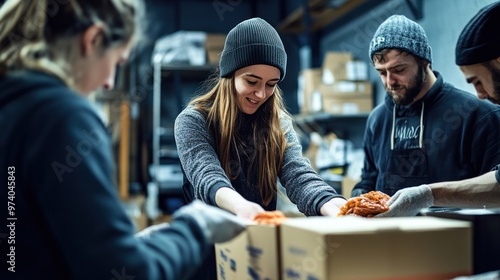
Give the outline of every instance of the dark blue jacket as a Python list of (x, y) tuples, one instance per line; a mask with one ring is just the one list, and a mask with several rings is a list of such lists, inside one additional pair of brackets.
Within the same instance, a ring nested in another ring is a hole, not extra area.
[[(428, 155), (427, 166), (423, 167), (428, 175), (425, 183), (465, 179), (480, 175), (491, 170), (500, 162), (500, 107), (489, 102), (479, 99), (473, 94), (460, 90), (445, 82), (439, 73), (435, 72), (437, 81), (425, 96), (403, 111), (398, 109), (397, 114), (403, 114), (407, 116), (420, 116), (422, 104), (424, 102), (423, 123), (423, 149)], [(379, 105), (370, 113), (367, 122), (364, 139), (365, 162), (362, 171), (362, 180), (353, 188), (352, 195), (357, 196), (375, 189), (392, 195), (399, 189), (412, 186), (412, 179), (395, 182), (388, 179), (393, 171), (388, 171), (388, 163), (391, 152), (390, 144), (393, 121), (393, 113), (394, 103), (391, 97), (387, 95), (384, 103)], [(408, 164), (418, 165), (410, 160)]]
[[(0, 241), (0, 279), (182, 279), (200, 263), (209, 246), (199, 227), (190, 220), (176, 220), (168, 228), (146, 240), (134, 237), (134, 226), (126, 214), (118, 197), (114, 180), (115, 170), (110, 141), (105, 127), (88, 100), (71, 91), (59, 80), (51, 76), (34, 71), (16, 73), (0, 78), (0, 126), (2, 130), (0, 141), (0, 181), (3, 187), (0, 197), (1, 212)], [(15, 182), (10, 191), (6, 186), (8, 182)], [(14, 167), (13, 174), (8, 174), (9, 167)], [(15, 273), (8, 270), (14, 264)], [(8, 201), (12, 207), (8, 213)]]

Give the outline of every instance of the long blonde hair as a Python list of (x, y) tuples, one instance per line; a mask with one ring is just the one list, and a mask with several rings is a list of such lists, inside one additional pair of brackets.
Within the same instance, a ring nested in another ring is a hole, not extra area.
[[(280, 172), (287, 143), (285, 136), (286, 132), (282, 130), (280, 118), (290, 116), (285, 108), (281, 91), (277, 85), (272, 95), (256, 112), (256, 117), (253, 123), (253, 147), (250, 151), (249, 161), (250, 165), (247, 171), (247, 179), (258, 178), (256, 183), (259, 187), (264, 206), (268, 204), (277, 196), (277, 188), (278, 176)], [(188, 105), (192, 105), (206, 117), (208, 128), (215, 136), (216, 150), (223, 169), (229, 178), (235, 179), (237, 175), (234, 171), (234, 166), (231, 160), (231, 153), (235, 151), (234, 157), (237, 161), (237, 167), (241, 166), (242, 159), (238, 147), (245, 147), (238, 134), (239, 119), (242, 114), (237, 104), (237, 95), (234, 85), (234, 77), (218, 78), (210, 84), (214, 86), (206, 93), (193, 99)], [(255, 169), (259, 174), (250, 174)]]
[(65, 82), (69, 87), (74, 85), (70, 62), (77, 51), (72, 45), (76, 38), (94, 23), (102, 23), (104, 27), (104, 38), (102, 46), (104, 50), (130, 41), (138, 27), (136, 14), (139, 0), (75, 0), (59, 1), (37, 0), (7, 0), (0, 9), (0, 75), (5, 75), (8, 71), (24, 69), (34, 69), (55, 75)]

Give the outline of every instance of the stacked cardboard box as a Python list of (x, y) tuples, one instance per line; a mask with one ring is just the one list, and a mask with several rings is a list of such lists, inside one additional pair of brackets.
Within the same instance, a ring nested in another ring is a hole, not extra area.
[(354, 77), (348, 77), (347, 65), (349, 61), (353, 61), (352, 53), (347, 52), (327, 52), (324, 58), (322, 67), (323, 71), (322, 78), (322, 83), (330, 85), (338, 81), (345, 80), (354, 80)]
[(367, 75), (368, 71), (368, 67), (365, 62), (353, 60), (351, 53), (347, 52), (327, 52), (324, 59), (323, 66), (322, 84), (320, 88), (323, 105), (322, 107), (324, 112), (336, 114), (352, 114), (368, 112), (373, 108), (372, 93), (372, 87)]
[(220, 59), (220, 54), (221, 54), (224, 47), (225, 40), (227, 35), (223, 34), (207, 33), (205, 44), (205, 47), (207, 55), (207, 63), (210, 64), (218, 64)]
[(279, 226), (251, 225), (247, 230), (231, 241), (224, 243), (216, 244), (216, 260), (218, 279), (254, 279), (285, 280), (380, 279), (448, 279), (458, 276), (470, 275), (472, 271), (472, 235), (470, 222), (431, 217), (369, 219), (350, 217), (335, 218), (331, 217), (289, 218)]
[(372, 95), (372, 84), (368, 81), (339, 81), (330, 85), (321, 84), (320, 88), (323, 105), (323, 111), (335, 114), (352, 114), (368, 112), (373, 108)]
[(301, 113), (305, 114), (313, 112), (321, 111), (334, 114), (353, 114), (370, 112), (373, 107), (373, 90), (371, 82), (368, 79), (368, 66), (366, 62), (354, 60), (351, 53), (347, 52), (332, 52), (326, 52), (322, 67), (302, 70), (299, 80), (299, 95)]
[(298, 97), (301, 113), (306, 114), (321, 111), (321, 95), (320, 88), (323, 73), (321, 68), (313, 68), (311, 69), (305, 69), (301, 71), (299, 79), (299, 95)]

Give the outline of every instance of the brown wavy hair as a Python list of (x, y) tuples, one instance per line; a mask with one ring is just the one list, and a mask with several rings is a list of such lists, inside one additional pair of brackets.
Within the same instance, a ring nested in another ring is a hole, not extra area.
[[(236, 90), (233, 77), (223, 78), (215, 77), (208, 83), (213, 87), (204, 94), (193, 99), (189, 104), (193, 106), (206, 117), (207, 127), (214, 135), (218, 157), (227, 176), (233, 180), (239, 174), (231, 169), (241, 165), (242, 157), (241, 153), (242, 148), (249, 152), (248, 156), (250, 165), (247, 171), (247, 177), (252, 184), (253, 178), (257, 178), (255, 184), (259, 187), (263, 205), (268, 205), (277, 195), (278, 176), (281, 171), (284, 154), (287, 144), (285, 133), (282, 128), (280, 118), (291, 118), (285, 107), (280, 88), (276, 86), (270, 98), (254, 113), (253, 126), (253, 147), (248, 147), (238, 135), (238, 130), (242, 113), (238, 107)], [(236, 158), (236, 166), (231, 162), (231, 158)], [(257, 171), (258, 176), (252, 172)], [(236, 153), (233, 157), (231, 153)]]

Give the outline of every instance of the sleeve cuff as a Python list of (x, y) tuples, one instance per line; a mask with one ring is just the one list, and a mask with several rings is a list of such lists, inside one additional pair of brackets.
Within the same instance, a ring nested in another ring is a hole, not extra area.
[(215, 199), (216, 192), (221, 188), (226, 187), (233, 189), (225, 183), (223, 182), (218, 182), (210, 189), (209, 194), (209, 199), (208, 203), (213, 206), (217, 206)]
[(329, 201), (334, 198), (340, 198), (347, 199), (341, 195), (337, 194), (333, 195), (328, 195), (321, 197), (317, 200), (316, 207), (316, 214), (317, 216), (321, 216), (321, 211), (320, 211), (322, 206)]
[(491, 171), (496, 171), (495, 176), (498, 183), (500, 184), (500, 164), (491, 169)]
[(500, 168), (497, 168), (495, 175), (496, 177), (497, 182), (500, 184)]

